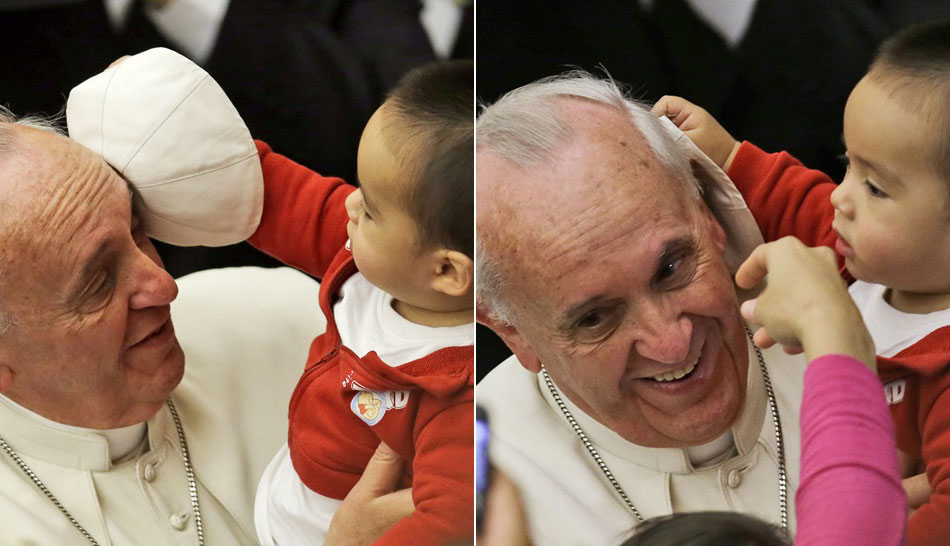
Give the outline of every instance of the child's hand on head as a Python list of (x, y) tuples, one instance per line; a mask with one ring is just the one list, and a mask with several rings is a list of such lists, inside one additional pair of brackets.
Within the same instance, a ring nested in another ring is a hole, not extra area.
[(723, 171), (727, 171), (740, 144), (704, 109), (680, 97), (667, 95), (662, 97), (654, 106), (652, 110), (655, 115), (667, 117), (693, 141), (695, 145), (714, 161)]

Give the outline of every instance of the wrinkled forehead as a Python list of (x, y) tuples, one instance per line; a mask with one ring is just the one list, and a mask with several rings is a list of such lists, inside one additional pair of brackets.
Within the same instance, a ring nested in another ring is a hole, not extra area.
[[(578, 131), (567, 140), (554, 161), (531, 168), (520, 168), (499, 157), (483, 154), (478, 157), (478, 176), (487, 179), (479, 187), (479, 234), (483, 246), (488, 246), (509, 273), (517, 276), (555, 280), (577, 267), (644, 246), (664, 233), (687, 232), (695, 228), (700, 204), (683, 194), (682, 186), (650, 151), (642, 137), (635, 131), (623, 131), (623, 124), (612, 126), (607, 124), (594, 131)], [(481, 191), (484, 186), (492, 186), (493, 192), (486, 200)]]
[(0, 177), (6, 182), (0, 190), (0, 202), (4, 203), (0, 231), (9, 248), (42, 249), (44, 253), (63, 252), (89, 234), (111, 223), (127, 223), (130, 216), (129, 193), (127, 185), (103, 160), (80, 145), (63, 136), (27, 127), (17, 127), (13, 130), (14, 138), (0, 158)]

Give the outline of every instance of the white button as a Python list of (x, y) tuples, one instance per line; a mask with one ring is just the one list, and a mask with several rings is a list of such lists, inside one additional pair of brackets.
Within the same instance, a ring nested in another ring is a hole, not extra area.
[(734, 469), (729, 472), (727, 478), (727, 485), (731, 488), (735, 488), (739, 486), (741, 482), (741, 475), (739, 471)]
[(179, 530), (183, 530), (187, 524), (187, 521), (189, 516), (189, 512), (183, 512), (179, 514), (173, 514), (170, 518), (170, 523), (175, 529)]
[(151, 462), (145, 466), (143, 474), (144, 479), (148, 482), (152, 482), (155, 478), (156, 474), (154, 466)]

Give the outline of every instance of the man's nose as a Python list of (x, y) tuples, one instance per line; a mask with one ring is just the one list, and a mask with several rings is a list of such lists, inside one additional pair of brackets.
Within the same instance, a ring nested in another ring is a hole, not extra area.
[(641, 357), (665, 364), (681, 364), (688, 356), (691, 344), (692, 330), (692, 321), (686, 316), (679, 314), (672, 315), (661, 311), (644, 316), (639, 322), (640, 328), (634, 348)]
[(178, 290), (177, 284), (169, 273), (159, 264), (144, 253), (139, 253), (133, 266), (135, 269), (132, 280), (133, 284), (133, 291), (130, 301), (130, 308), (137, 309), (167, 305), (177, 298)]

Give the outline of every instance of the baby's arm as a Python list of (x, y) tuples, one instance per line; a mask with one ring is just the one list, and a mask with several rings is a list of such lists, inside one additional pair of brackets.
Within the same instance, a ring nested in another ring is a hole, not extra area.
[(449, 406), (441, 410), (419, 428), (415, 440), (415, 456), (413, 462), (412, 494), (415, 507), (414, 513), (393, 526), (374, 544), (381, 546), (399, 546), (409, 544), (422, 546), (472, 542), (474, 529), (474, 484), (472, 423), (474, 416), (474, 406), (470, 396), (466, 401)]
[(653, 108), (655, 114), (668, 116), (694, 143), (726, 172), (743, 195), (766, 241), (773, 241), (789, 235), (794, 236), (809, 246), (826, 246), (834, 248), (835, 235), (831, 227), (834, 211), (829, 196), (836, 186), (831, 179), (819, 171), (808, 169), (787, 153), (767, 154), (749, 142), (739, 144), (706, 110), (679, 97), (665, 96)]
[(929, 499), (932, 493), (922, 461), (898, 449), (898, 459), (900, 466), (900, 472), (903, 479), (902, 483), (908, 498), (908, 507), (911, 514)]
[[(950, 391), (944, 390), (932, 403), (922, 428), (922, 452), (932, 492), (928, 500), (917, 509), (910, 518), (908, 526), (908, 537), (910, 546), (950, 545)], [(921, 401), (922, 405), (927, 403), (923, 392)]]
[(336, 253), (343, 247), (347, 239), (346, 226), (348, 219), (344, 204), (346, 197), (355, 189), (338, 178), (324, 177), (274, 151), (266, 144), (256, 140), (264, 179), (264, 196), (263, 211), (258, 229), (249, 239), (250, 243), (285, 263), (318, 277), (322, 277)]

